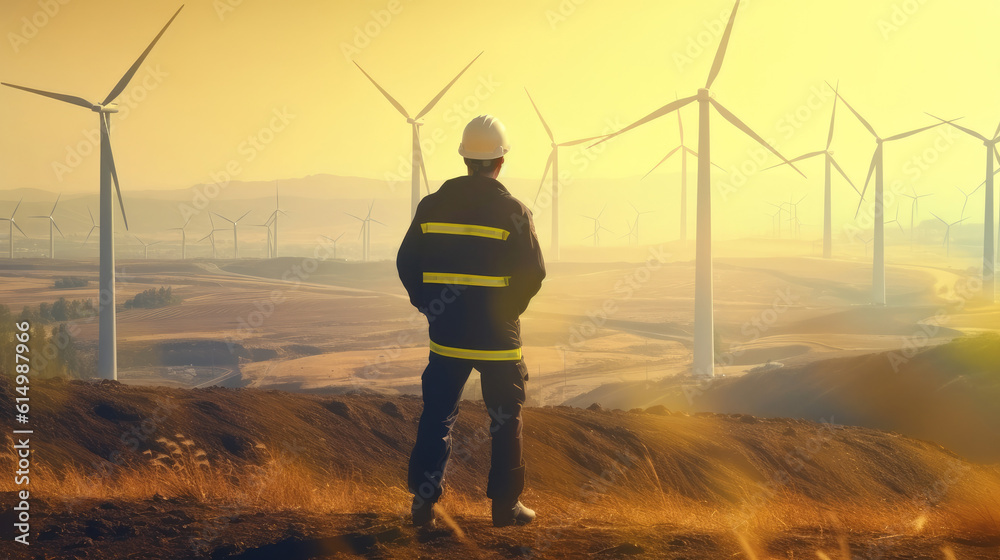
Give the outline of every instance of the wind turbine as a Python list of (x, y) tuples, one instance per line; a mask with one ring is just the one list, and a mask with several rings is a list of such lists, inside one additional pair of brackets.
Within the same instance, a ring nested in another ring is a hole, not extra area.
[(209, 216), (212, 228), (209, 233), (209, 234), (204, 237), (198, 241), (199, 243), (209, 238), (212, 248), (212, 257), (213, 259), (217, 258), (216, 246), (215, 239), (215, 233), (218, 231), (227, 231), (223, 229), (219, 229), (215, 228), (214, 224), (214, 220), (210, 213)]
[(584, 239), (588, 239), (593, 238), (595, 247), (599, 246), (599, 240), (600, 242), (599, 234), (602, 230), (610, 233), (614, 233), (607, 228), (601, 225), (600, 218), (606, 209), (606, 205), (596, 217), (584, 216), (582, 217), (594, 221), (594, 229), (592, 234), (585, 237)]
[(955, 124), (949, 121), (943, 121), (973, 137), (982, 141), (986, 148), (987, 154), (986, 163), (984, 232), (983, 255), (983, 297), (988, 301), (992, 302), (995, 298), (995, 282), (996, 248), (994, 241), (994, 175), (994, 157), (1000, 159), (1000, 151), (998, 151), (997, 144), (1000, 140), (1000, 123), (991, 139), (970, 129)]
[(867, 259), (869, 252), (869, 248), (873, 241), (874, 241), (874, 237), (871, 236), (866, 239), (862, 237), (861, 238), (865, 245), (865, 256)]
[(261, 227), (265, 229), (266, 233), (266, 243), (265, 252), (266, 258), (273, 258), (273, 248), (272, 241), (273, 239), (271, 226), (274, 222), (273, 215), (267, 221), (261, 224), (249, 224), (253, 227)]
[(110, 120), (112, 114), (118, 112), (118, 106), (114, 101), (126, 88), (150, 52), (182, 9), (182, 5), (101, 103), (96, 104), (75, 96), (49, 92), (5, 83), (3, 85), (51, 98), (91, 110), (99, 114), (101, 143), (100, 196), (100, 259), (99, 286), (100, 290), (99, 307), (99, 340), (97, 373), (100, 378), (117, 380), (117, 358), (115, 305), (114, 224), (112, 184), (117, 194), (126, 230), (128, 229), (110, 138)]
[(964, 217), (968, 202), (970, 197), (983, 187), (983, 184), (981, 184), (974, 189), (968, 192), (965, 191), (959, 187), (956, 186), (956, 189), (960, 191), (964, 198), (962, 209), (961, 217)]
[[(837, 89), (835, 89), (834, 105), (832, 110), (829, 130), (825, 149), (808, 153), (792, 159), (791, 162), (802, 161), (823, 155), (825, 164), (824, 197), (824, 223), (823, 256), (828, 259), (832, 257), (832, 170), (836, 169), (860, 196), (860, 193), (841, 167), (834, 158), (831, 148), (834, 132), (837, 103)], [(782, 163), (772, 167), (777, 167), (786, 164)]]
[[(681, 112), (677, 111), (680, 144), (674, 148), (663, 158), (648, 172), (641, 179), (645, 179), (677, 152), (681, 153), (681, 183), (680, 216), (679, 226), (680, 228), (680, 241), (685, 242), (687, 238), (687, 181), (688, 177), (687, 166), (687, 158), (689, 154), (698, 158), (698, 153), (688, 147), (685, 142), (683, 125)], [(712, 165), (723, 171), (725, 170), (712, 162)]]
[[(278, 242), (278, 218), (279, 214), (283, 214), (287, 216), (287, 213), (280, 209), (278, 189), (278, 182), (275, 180), (275, 209), (271, 214), (265, 224), (269, 226), (268, 233), (269, 244), (268, 249), (268, 256), (269, 258), (278, 256), (277, 246)], [(271, 227), (273, 227), (273, 237), (271, 233)]]
[(145, 242), (137, 236), (133, 234), (133, 236), (143, 247), (143, 256), (144, 260), (148, 260), (148, 247), (161, 243), (161, 241), (156, 241), (149, 243)]
[(636, 226), (636, 222), (630, 222), (626, 220), (627, 233), (619, 237), (619, 239), (628, 238), (628, 246), (631, 246), (631, 238), (635, 232)]
[(92, 223), (92, 227), (89, 231), (87, 236), (82, 244), (85, 245), (89, 239), (92, 234), (94, 230), (100, 230), (100, 226), (94, 218), (92, 212), (88, 205), (88, 212), (90, 216)]
[(238, 233), (237, 229), (239, 222), (243, 220), (250, 212), (249, 210), (241, 216), (241, 217), (234, 221), (227, 218), (217, 213), (212, 212), (217, 216), (233, 224), (234, 248), (235, 259), (239, 259), (238, 246)]
[(765, 212), (763, 213), (770, 217), (772, 222), (772, 237), (780, 238), (780, 233), (781, 229), (780, 226), (781, 214), (783, 211), (781, 207), (775, 205), (771, 205), (776, 207), (778, 209), (772, 214)]
[(344, 234), (345, 233), (341, 233), (337, 238), (332, 238), (325, 235), (320, 236), (324, 238), (333, 243), (334, 247), (334, 252), (333, 259), (336, 260), (337, 243)]
[(634, 229), (634, 231), (636, 242), (636, 246), (639, 246), (640, 242), (639, 233), (639, 223), (641, 215), (652, 213), (654, 211), (644, 211), (640, 212), (632, 203), (629, 203), (630, 207), (632, 208), (635, 213), (635, 217), (633, 222), (629, 229), (631, 234)]
[(797, 201), (793, 203), (790, 198), (788, 203), (789, 207), (789, 223), (790, 237), (799, 238), (801, 233), (801, 223), (798, 218), (797, 211), (798, 205), (809, 195), (805, 195)]
[(912, 184), (911, 189), (912, 195), (902, 194), (902, 196), (911, 199), (911, 212), (910, 229), (911, 245), (914, 241), (914, 227), (915, 221), (918, 216), (919, 208), (919, 199), (931, 196), (931, 194), (926, 194), (918, 195)]
[(900, 208), (898, 204), (896, 206), (896, 211), (894, 219), (890, 221), (885, 222), (886, 225), (895, 223), (902, 233), (905, 233), (898, 219), (899, 217), (899, 212)]
[(419, 120), (430, 111), (453, 85), (465, 72), (483, 53), (481, 52), (415, 116), (411, 117), (409, 113), (356, 62), (354, 63), (361, 71), (404, 118), (406, 118), (412, 129), (411, 192), (411, 220), (415, 213), (420, 197), (420, 176), (422, 175), (429, 194), (429, 183), (427, 179), (419, 133), (419, 128), (423, 123)]
[(801, 174), (797, 168), (761, 137), (715, 99), (710, 89), (721, 69), (739, 5), (737, 0), (734, 6), (704, 88), (698, 90), (696, 95), (673, 101), (639, 120), (598, 142), (602, 142), (677, 110), (697, 100), (699, 107), (698, 190), (697, 195), (695, 310), (693, 368), (696, 375), (713, 376), (715, 356), (714, 339), (711, 216), (711, 176), (710, 108), (714, 107), (721, 116), (780, 158)]
[(559, 260), (559, 213), (558, 209), (559, 197), (559, 186), (560, 180), (559, 176), (558, 155), (560, 147), (570, 147), (601, 138), (603, 136), (598, 136), (558, 143), (556, 142), (553, 132), (545, 120), (527, 89), (524, 89), (550, 140), (552, 148), (544, 170), (542, 178), (532, 206), (534, 208), (551, 168), (552, 171), (551, 204), (552, 220), (551, 259)]
[(875, 200), (872, 299), (876, 305), (886, 305), (884, 237), (884, 186), (883, 173), (884, 143), (903, 139), (944, 124), (943, 122), (894, 135), (887, 137), (881, 137), (867, 120), (865, 120), (837, 91), (836, 95), (847, 107), (876, 140), (876, 148), (874, 152), (856, 213), (858, 216), (873, 173), (875, 174)]
[(0, 218), (0, 220), (9, 222), (9, 258), (13, 260), (14, 256), (13, 232), (15, 227), (22, 235), (27, 236), (16, 222), (14, 217), (23, 199), (20, 199), (9, 218)]
[(950, 257), (950, 231), (952, 227), (968, 219), (967, 217), (961, 219), (957, 221), (950, 223), (947, 222), (936, 214), (932, 212), (932, 215), (946, 227), (946, 230), (944, 239), (943, 244), (946, 248), (946, 257)]
[(179, 230), (182, 235), (182, 260), (186, 259), (186, 228), (189, 224), (193, 216), (190, 216), (183, 226), (174, 228), (169, 228), (168, 231)]
[(49, 221), (50, 251), (49, 259), (54, 259), (54, 230), (60, 233), (61, 237), (65, 238), (55, 221), (53, 216), (56, 208), (61, 197), (61, 193), (57, 198), (57, 199), (48, 215), (41, 215), (29, 216), (29, 218), (46, 219)]
[(374, 204), (374, 199), (369, 206), (368, 213), (364, 219), (349, 213), (346, 214), (362, 222), (361, 229), (359, 233), (359, 239), (362, 239), (362, 256), (363, 262), (367, 262), (370, 257), (370, 245), (371, 239), (370, 235), (371, 225), (372, 222), (385, 226), (385, 224), (374, 219), (371, 216)]

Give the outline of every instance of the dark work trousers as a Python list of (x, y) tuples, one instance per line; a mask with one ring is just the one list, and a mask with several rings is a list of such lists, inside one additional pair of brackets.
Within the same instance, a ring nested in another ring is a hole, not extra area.
[[(429, 362), (422, 376), (423, 411), (419, 423), (416, 442), (411, 454), (408, 471), (408, 489), (419, 499), (434, 502), (440, 497), (446, 466), (452, 450), (451, 430), (457, 418), (459, 401), (466, 382), (473, 368), (480, 372), (483, 397), (490, 416), (490, 429), (492, 444), (491, 465), (487, 488), (487, 497), (505, 502), (515, 502), (524, 488), (525, 467), (522, 456), (522, 429), (521, 410), (526, 398), (525, 383), (529, 377), (524, 361), (481, 361), (452, 358), (430, 353)], [(460, 449), (459, 454), (476, 453), (477, 449)]]

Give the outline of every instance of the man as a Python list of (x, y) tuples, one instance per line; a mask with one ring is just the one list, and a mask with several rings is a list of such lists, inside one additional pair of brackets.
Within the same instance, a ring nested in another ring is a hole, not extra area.
[(460, 395), (473, 368), (480, 372), (483, 396), (491, 418), (492, 456), (486, 495), (492, 500), (492, 519), (495, 527), (530, 523), (536, 514), (518, 501), (524, 487), (525, 465), (522, 457), (521, 414), (528, 372), (521, 355), (519, 318), (539, 289), (546, 272), (529, 210), (511, 195), (497, 179), (509, 146), (503, 124), (493, 116), (478, 116), (466, 126), (458, 153), (464, 157), (469, 175), (446, 181), (441, 188), (421, 201), (397, 255), (397, 271), (412, 304), (426, 316), (429, 324), (430, 349), (429, 362), (422, 376), (423, 410), (409, 464), (408, 485), (414, 496), (411, 512), (414, 526), (434, 525), (433, 505), (441, 495), (445, 470), (451, 450), (451, 430), (457, 418)]

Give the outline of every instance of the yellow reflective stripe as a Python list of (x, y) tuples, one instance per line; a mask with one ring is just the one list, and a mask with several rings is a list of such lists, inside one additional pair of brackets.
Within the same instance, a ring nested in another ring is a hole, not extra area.
[(447, 357), (463, 359), (491, 361), (521, 360), (522, 356), (521, 349), (505, 350), (476, 350), (455, 348), (443, 346), (438, 344), (430, 340), (430, 350), (439, 355)]
[(423, 283), (450, 284), (489, 287), (505, 287), (509, 285), (510, 276), (498, 277), (462, 274), (423, 272)]
[(446, 223), (430, 222), (421, 224), (423, 233), (431, 233), (474, 236), (502, 240), (506, 240), (511, 232), (504, 229), (484, 226), (466, 224)]

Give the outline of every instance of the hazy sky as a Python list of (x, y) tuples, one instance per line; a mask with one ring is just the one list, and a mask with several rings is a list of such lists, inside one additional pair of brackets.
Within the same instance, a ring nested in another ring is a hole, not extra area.
[[(510, 177), (538, 178), (549, 153), (548, 140), (524, 93), (527, 86), (560, 141), (593, 135), (630, 122), (704, 84), (731, 1), (512, 0), (490, 3), (431, 0), (318, 1), (190, 0), (122, 98), (114, 138), (119, 173), (128, 188), (177, 188), (208, 181), (232, 159), (240, 163), (239, 179), (256, 180), (324, 173), (381, 178), (409, 161), (410, 127), (352, 64), (355, 60), (415, 115), (477, 52), (486, 51), (429, 115), (423, 128), (429, 176), (439, 181), (462, 172), (456, 149), (468, 118), (488, 111), (506, 122), (513, 146), (505, 173)], [(725, 64), (713, 88), (719, 100), (788, 156), (823, 148), (832, 105), (823, 80), (840, 81), (841, 93), (885, 136), (933, 122), (925, 110), (952, 118), (989, 136), (1000, 121), (998, 53), (993, 43), (1000, 5), (991, 1), (863, 0), (806, 3), (799, 0), (746, 0), (740, 8)], [(97, 99), (103, 98), (179, 5), (178, 0), (4, 0), (0, 5), (0, 80)], [(3, 87), (0, 91), (0, 190), (25, 186), (68, 192), (96, 192), (98, 159), (94, 154), (77, 161), (67, 150), (80, 144), (87, 151), (86, 131), (97, 129), (95, 113)], [(970, 187), (981, 181), (985, 164), (982, 144), (962, 135), (929, 133), (887, 147), (886, 176), (942, 193), (940, 205), (961, 205), (955, 186)], [(581, 178), (638, 178), (677, 143), (676, 119), (670, 116), (620, 138), (591, 160), (578, 149), (563, 151), (563, 170)], [(813, 192), (823, 176), (818, 160), (803, 166), (810, 182), (782, 170), (753, 175), (733, 196), (735, 200), (786, 200), (791, 191)], [(875, 143), (841, 105), (834, 149), (860, 188)], [(750, 160), (753, 142), (719, 118), (713, 118), (713, 160), (729, 172)], [(248, 150), (246, 140), (273, 123), (283, 129), (263, 135), (262, 151)], [(689, 145), (697, 147), (694, 104), (684, 110)], [(742, 184), (730, 173), (718, 173), (719, 183)], [(914, 157), (936, 160), (920, 172)], [(677, 162), (662, 167), (664, 174), (678, 171)]]

